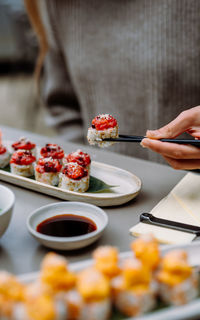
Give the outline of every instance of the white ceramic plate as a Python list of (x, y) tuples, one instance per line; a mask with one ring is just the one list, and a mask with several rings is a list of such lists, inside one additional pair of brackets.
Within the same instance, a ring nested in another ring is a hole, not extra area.
[[(173, 307), (167, 307), (144, 315), (139, 317), (129, 318), (124, 318), (124, 320), (181, 320), (185, 320), (200, 319), (200, 298), (199, 297), (186, 305), (177, 307), (171, 306)], [(189, 261), (192, 266), (200, 265), (200, 254), (199, 256), (200, 248), (200, 241), (196, 241), (196, 242), (186, 245), (174, 246), (176, 245), (162, 246), (161, 251), (163, 254), (169, 250), (176, 249), (185, 249), (188, 253)], [(92, 265), (93, 261), (92, 259), (88, 260), (70, 264), (70, 269), (75, 272), (79, 271)], [(19, 280), (25, 283), (28, 283), (37, 280), (39, 273), (32, 273), (19, 276)], [(131, 257), (134, 254), (131, 252), (120, 253), (120, 259), (122, 260), (125, 258)]]
[(91, 168), (91, 175), (101, 180), (109, 185), (116, 185), (108, 191), (92, 193), (88, 192), (82, 193), (65, 190), (61, 189), (57, 187), (49, 186), (29, 178), (18, 176), (0, 169), (0, 180), (2, 180), (22, 187), (42, 193), (52, 196), (56, 197), (63, 200), (78, 201), (87, 202), (99, 206), (112, 206), (121, 205), (131, 200), (137, 196), (141, 188), (141, 180), (136, 176), (130, 172), (113, 166), (98, 162), (92, 161)]
[[(27, 220), (27, 225), (28, 229), (32, 236), (42, 244), (48, 247), (53, 249), (64, 250), (70, 250), (82, 248), (89, 245), (97, 240), (102, 234), (108, 223), (108, 218), (106, 213), (100, 208), (94, 205), (89, 204), (80, 202), (60, 202), (41, 207), (30, 214)], [(51, 217), (57, 216), (57, 215), (67, 214), (74, 215), (83, 216), (92, 220), (96, 224), (97, 230), (87, 234), (79, 236), (69, 237), (62, 237), (48, 236), (40, 233), (36, 230), (38, 225), (43, 221)]]

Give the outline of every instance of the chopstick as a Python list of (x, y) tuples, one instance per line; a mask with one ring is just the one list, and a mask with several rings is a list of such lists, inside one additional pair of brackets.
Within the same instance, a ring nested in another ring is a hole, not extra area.
[(168, 220), (156, 217), (149, 213), (142, 213), (140, 216), (140, 222), (161, 227), (172, 229), (185, 232), (191, 233), (197, 235), (195, 236), (200, 236), (200, 227), (188, 224), (178, 222), (170, 220)]
[[(147, 137), (143, 136), (139, 136), (123, 135), (119, 135), (119, 137), (117, 138), (107, 138), (99, 140), (99, 141), (103, 141), (120, 142), (133, 142), (138, 143), (140, 142), (145, 138)], [(164, 139), (159, 139), (159, 141), (172, 143), (183, 144), (187, 144), (192, 145), (196, 147), (200, 147), (200, 140), (190, 139), (166, 139), (162, 138)]]

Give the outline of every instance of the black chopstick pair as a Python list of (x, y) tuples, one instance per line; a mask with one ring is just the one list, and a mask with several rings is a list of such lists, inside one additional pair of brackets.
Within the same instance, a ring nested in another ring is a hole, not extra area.
[[(139, 143), (146, 137), (144, 136), (120, 135), (119, 136), (118, 138), (106, 138), (101, 140), (103, 141), (120, 142), (132, 142)], [(196, 147), (200, 147), (200, 140), (190, 139), (159, 139), (159, 141), (172, 143), (183, 144), (187, 144), (192, 145)]]

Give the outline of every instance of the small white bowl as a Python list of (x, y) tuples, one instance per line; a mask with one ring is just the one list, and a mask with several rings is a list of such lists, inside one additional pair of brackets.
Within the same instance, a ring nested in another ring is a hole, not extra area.
[[(41, 207), (33, 212), (27, 219), (27, 226), (29, 231), (32, 235), (35, 238), (42, 244), (47, 247), (54, 249), (63, 250), (69, 250), (82, 248), (92, 243), (98, 239), (101, 235), (108, 223), (108, 218), (106, 213), (101, 209), (97, 206), (81, 202), (60, 202)], [(67, 214), (78, 215), (86, 217), (94, 221), (98, 229), (94, 231), (85, 235), (70, 237), (58, 237), (45, 235), (40, 233), (36, 231), (38, 224), (47, 219), (54, 216), (63, 214)]]
[(0, 185), (0, 237), (3, 235), (7, 228), (10, 222), (12, 215), (15, 199), (14, 193), (8, 188), (4, 186)]

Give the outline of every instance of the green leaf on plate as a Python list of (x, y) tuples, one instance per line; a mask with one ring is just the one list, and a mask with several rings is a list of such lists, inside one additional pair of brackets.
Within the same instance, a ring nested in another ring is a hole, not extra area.
[(5, 167), (0, 169), (7, 172), (10, 172), (10, 164), (9, 164)]
[(107, 191), (114, 187), (117, 187), (113, 185), (109, 185), (107, 184), (103, 181), (95, 177), (91, 176), (90, 175), (89, 188), (87, 191), (87, 192), (94, 193), (100, 192)]
[[(111, 190), (111, 188), (116, 187), (116, 185), (109, 185), (105, 183), (105, 182), (95, 177), (91, 176), (90, 175), (89, 187), (90, 188), (86, 191), (91, 193), (95, 193), (107, 191), (113, 192)], [(10, 172), (10, 165), (9, 165), (4, 168), (0, 170), (2, 170), (8, 172)], [(30, 177), (28, 178), (34, 180), (35, 180), (34, 176)]]

